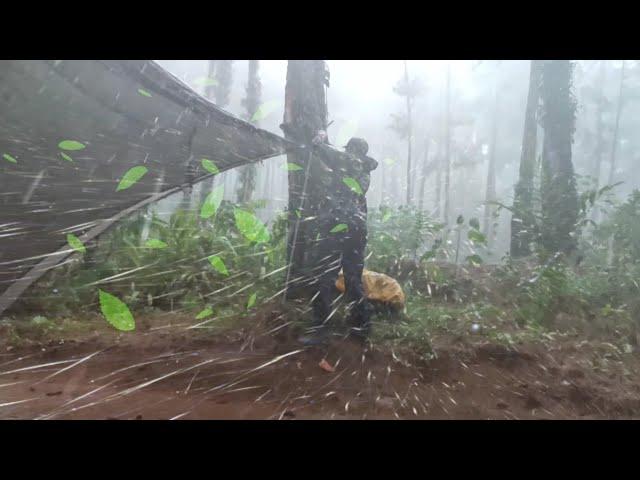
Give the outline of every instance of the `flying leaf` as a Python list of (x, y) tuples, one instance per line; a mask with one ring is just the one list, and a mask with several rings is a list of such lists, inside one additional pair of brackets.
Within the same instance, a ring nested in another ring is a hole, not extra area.
[(138, 93), (143, 96), (148, 97), (152, 97), (151, 93), (143, 89), (138, 89)]
[(337, 233), (341, 232), (346, 231), (348, 230), (348, 226), (345, 224), (338, 224), (330, 230), (330, 233)]
[(220, 185), (210, 192), (203, 203), (200, 214), (201, 218), (206, 219), (212, 217), (217, 211), (223, 199), (224, 189), (224, 185)]
[(347, 177), (343, 179), (343, 183), (344, 183), (354, 192), (360, 195), (364, 194), (359, 184), (356, 179), (349, 177)]
[(215, 269), (220, 273), (227, 276), (229, 275), (229, 273), (225, 264), (222, 259), (218, 256), (217, 255), (213, 255), (208, 258), (209, 261), (213, 267)]
[(201, 86), (217, 86), (218, 82), (215, 78), (203, 76), (198, 78), (192, 82), (196, 85)]
[(135, 329), (135, 321), (127, 305), (116, 297), (100, 289), (99, 290), (99, 297), (101, 310), (108, 322), (118, 330), (127, 331)]
[(164, 242), (158, 239), (149, 239), (145, 244), (146, 248), (159, 249), (163, 249), (167, 247), (167, 243)]
[(271, 100), (261, 104), (253, 115), (251, 119), (252, 122), (263, 120), (265, 118), (275, 111), (279, 105), (279, 102), (275, 100)]
[(479, 220), (478, 219), (474, 217), (469, 220), (469, 225), (473, 228), (477, 230), (481, 229), (480, 228)]
[(4, 155), (3, 153), (3, 158), (9, 162), (16, 164), (17, 162), (17, 161), (14, 157), (10, 155), (5, 153)]
[(480, 232), (476, 230), (470, 230), (468, 233), (468, 238), (474, 243), (478, 244), (482, 244), (486, 243), (486, 239), (485, 235)]
[(395, 164), (395, 160), (391, 158), (385, 158), (383, 161), (386, 165), (391, 166)]
[(254, 292), (249, 298), (247, 305), (247, 310), (251, 308), (255, 303), (256, 302), (257, 294)]
[(137, 182), (147, 173), (148, 169), (143, 166), (136, 166), (127, 171), (119, 183), (116, 191), (124, 190), (129, 188)]
[(200, 320), (209, 316), (213, 314), (213, 311), (211, 307), (208, 307), (206, 308), (200, 312), (199, 312), (195, 318), (198, 320)]
[(302, 168), (300, 165), (293, 163), (287, 163), (282, 166), (282, 167), (284, 170), (291, 171), (296, 171), (303, 170), (303, 166)]
[(81, 150), (85, 148), (85, 145), (77, 141), (71, 140), (64, 140), (59, 143), (58, 146), (60, 149), (70, 151), (74, 151)]
[(483, 262), (482, 258), (478, 255), (477, 254), (473, 255), (466, 257), (466, 260), (471, 264), (476, 266), (482, 264)]
[(60, 152), (61, 157), (65, 160), (71, 162), (73, 162), (73, 159), (68, 155), (63, 152)]
[(70, 246), (75, 250), (80, 253), (86, 253), (86, 249), (84, 245), (79, 239), (78, 237), (71, 233), (67, 235), (67, 241)]
[(202, 161), (202, 167), (207, 171), (210, 173), (214, 174), (218, 174), (219, 170), (217, 166), (215, 165), (213, 161), (209, 160), (210, 159), (203, 158)]
[(237, 208), (234, 209), (234, 214), (236, 222), (236, 226), (244, 237), (251, 242), (262, 243), (269, 241), (270, 237), (269, 233), (266, 227), (254, 214)]
[(300, 218), (301, 218), (301, 214), (299, 210), (296, 210), (295, 212), (297, 217)]

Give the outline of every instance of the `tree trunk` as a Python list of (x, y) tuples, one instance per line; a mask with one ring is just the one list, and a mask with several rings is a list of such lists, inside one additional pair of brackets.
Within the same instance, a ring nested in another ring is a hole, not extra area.
[[(243, 102), (247, 112), (247, 117), (249, 121), (257, 125), (257, 121), (252, 122), (252, 118), (258, 109), (261, 95), (261, 87), (259, 75), (259, 60), (249, 60), (248, 79), (246, 90), (246, 97)], [(257, 171), (256, 164), (254, 163), (245, 166), (240, 169), (238, 196), (238, 201), (245, 204), (250, 202), (255, 188)]]
[[(603, 123), (602, 118), (604, 107), (605, 96), (604, 95), (604, 88), (606, 69), (606, 60), (601, 60), (598, 79), (598, 98), (596, 112), (596, 124), (595, 128), (596, 134), (596, 145), (594, 155), (594, 161), (592, 175), (595, 181), (595, 188), (597, 191), (600, 187), (601, 169), (603, 151)], [(595, 223), (599, 221), (599, 210), (596, 204), (593, 209), (592, 219)]]
[(576, 185), (572, 160), (572, 147), (576, 106), (572, 93), (572, 66), (569, 60), (558, 60), (554, 61), (545, 61), (543, 65), (541, 93), (544, 107), (542, 121), (544, 126), (542, 197), (542, 244), (548, 253), (562, 252), (568, 254), (575, 250), (577, 243), (575, 233), (577, 228), (578, 206)]
[(404, 61), (405, 76), (405, 80), (407, 87), (406, 103), (407, 109), (407, 126), (408, 130), (407, 145), (407, 183), (406, 204), (410, 206), (411, 200), (411, 187), (412, 181), (411, 174), (412, 152), (412, 101), (412, 96), (410, 90), (409, 77), (408, 73), (407, 60)]
[[(286, 297), (291, 298), (297, 295), (299, 287), (303, 285), (305, 273), (310, 260), (308, 253), (310, 249), (310, 243), (315, 237), (315, 225), (313, 221), (297, 221), (301, 218), (314, 217), (322, 195), (326, 194), (313, 181), (314, 172), (313, 163), (306, 152), (292, 152), (287, 154), (287, 161), (301, 166), (303, 170), (289, 171), (288, 176), (289, 185), (287, 254), (289, 270), (287, 276), (288, 280)], [(283, 126), (286, 138), (299, 144), (310, 145), (317, 131), (327, 129), (327, 109), (325, 88), (328, 84), (328, 74), (324, 60), (289, 60), (285, 93), (285, 106)]]
[(486, 186), (483, 229), (488, 243), (491, 243), (492, 229), (492, 215), (494, 208), (491, 202), (494, 202), (496, 198), (495, 175), (496, 148), (497, 134), (498, 110), (498, 84), (497, 77), (498, 73), (496, 71), (496, 83), (494, 87), (494, 102), (492, 126), (492, 130), (490, 144), (489, 161), (488, 165)]
[(519, 174), (519, 180), (515, 188), (514, 201), (514, 211), (511, 222), (511, 256), (517, 258), (526, 256), (531, 253), (530, 246), (534, 239), (534, 232), (535, 224), (533, 214), (534, 210), (533, 199), (535, 170), (537, 161), (537, 117), (539, 102), (539, 89), (542, 70), (540, 61), (532, 60), (530, 67), (530, 79), (525, 118)]
[(610, 162), (610, 169), (608, 179), (608, 184), (610, 185), (614, 183), (616, 160), (616, 152), (618, 140), (619, 125), (623, 103), (624, 83), (625, 61), (622, 61), (622, 65), (620, 77), (619, 92), (617, 104), (616, 119), (613, 135)]
[(451, 137), (450, 126), (451, 128), (450, 109), (451, 94), (450, 87), (451, 80), (450, 69), (450, 65), (447, 65), (446, 96), (446, 108), (445, 131), (445, 143), (444, 164), (445, 174), (444, 223), (448, 225), (449, 221), (450, 207), (450, 173), (451, 169), (450, 154), (450, 147)]
[[(206, 179), (200, 183), (199, 202), (200, 207), (207, 196), (213, 188), (215, 180), (215, 175)], [(207, 99), (214, 101), (215, 93), (214, 87), (215, 86), (208, 84), (212, 82), (205, 82), (204, 95)], [(216, 60), (209, 60), (208, 69), (208, 78), (211, 79), (215, 78)]]
[(423, 211), (424, 205), (425, 193), (425, 189), (426, 179), (428, 175), (428, 163), (429, 157), (430, 139), (427, 137), (425, 144), (425, 150), (420, 181), (419, 202), (419, 211)]

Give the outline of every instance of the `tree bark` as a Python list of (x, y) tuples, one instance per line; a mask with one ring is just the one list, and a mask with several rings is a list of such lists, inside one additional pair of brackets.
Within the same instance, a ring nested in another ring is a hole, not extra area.
[(515, 187), (514, 200), (514, 211), (511, 222), (511, 257), (518, 258), (531, 254), (530, 246), (534, 239), (534, 230), (535, 226), (533, 214), (534, 209), (533, 200), (535, 170), (537, 161), (537, 118), (539, 103), (539, 89), (542, 70), (540, 61), (532, 60), (530, 67), (530, 77), (527, 101), (519, 173), (519, 180)]
[[(257, 125), (257, 121), (251, 121), (254, 115), (258, 109), (261, 95), (261, 85), (259, 75), (259, 60), (249, 60), (248, 79), (246, 90), (246, 97), (243, 102), (247, 112), (247, 117), (249, 121)], [(238, 201), (245, 204), (250, 202), (256, 185), (256, 181), (257, 169), (255, 163), (244, 166), (240, 169), (239, 180)]]
[[(316, 216), (316, 206), (320, 204), (320, 197), (327, 193), (321, 191), (313, 182), (314, 171), (312, 161), (306, 152), (289, 152), (286, 161), (299, 165), (303, 170), (288, 171), (289, 190), (288, 213), (288, 231), (287, 254), (289, 268), (286, 298), (293, 298), (300, 292), (298, 287), (302, 286), (307, 268), (311, 259), (309, 255), (310, 243), (315, 237), (315, 223), (309, 220), (297, 222), (299, 218), (308, 218)], [(328, 84), (328, 73), (325, 62), (321, 60), (289, 60), (285, 93), (285, 106), (283, 128), (286, 138), (299, 144), (310, 145), (318, 130), (327, 130), (327, 109), (325, 88)], [(305, 188), (305, 179), (308, 172), (309, 177)]]
[(407, 181), (406, 204), (410, 206), (411, 200), (411, 189), (412, 181), (411, 174), (412, 152), (412, 101), (412, 97), (410, 89), (407, 61), (404, 61), (405, 76), (405, 80), (407, 88), (406, 102), (407, 112), (407, 127), (408, 131), (407, 142)]
[(428, 174), (428, 166), (430, 143), (430, 138), (427, 137), (425, 144), (425, 150), (420, 181), (419, 202), (419, 211), (423, 211), (424, 206), (425, 192), (425, 187), (426, 181)]
[(572, 85), (572, 66), (569, 60), (557, 60), (553, 61), (545, 61), (543, 65), (541, 93), (544, 107), (542, 119), (544, 134), (543, 152), (542, 207), (543, 222), (542, 227), (542, 245), (548, 253), (562, 252), (568, 254), (575, 250), (577, 245), (576, 236), (578, 212), (577, 192), (572, 159), (572, 146), (575, 123), (576, 104), (571, 91)]
[(617, 147), (620, 118), (623, 105), (625, 63), (626, 61), (622, 61), (622, 65), (620, 77), (619, 91), (617, 104), (616, 119), (613, 135), (610, 162), (610, 169), (608, 179), (608, 184), (611, 185), (614, 181), (616, 161), (616, 151)]
[(486, 186), (483, 229), (488, 243), (491, 243), (492, 225), (492, 215), (494, 208), (490, 202), (494, 202), (496, 197), (495, 176), (496, 147), (497, 135), (498, 111), (498, 102), (499, 98), (497, 77), (498, 73), (496, 71), (496, 82), (494, 88), (494, 102), (493, 111), (492, 130), (490, 144), (489, 161), (488, 165)]

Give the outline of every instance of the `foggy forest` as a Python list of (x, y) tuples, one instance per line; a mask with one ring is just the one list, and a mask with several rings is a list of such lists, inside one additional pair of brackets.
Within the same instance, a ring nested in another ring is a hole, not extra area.
[(0, 419), (415, 419), (640, 419), (640, 175), (637, 170), (640, 142), (634, 133), (640, 112), (640, 62), (631, 60), (300, 60), (0, 61), (0, 74)]

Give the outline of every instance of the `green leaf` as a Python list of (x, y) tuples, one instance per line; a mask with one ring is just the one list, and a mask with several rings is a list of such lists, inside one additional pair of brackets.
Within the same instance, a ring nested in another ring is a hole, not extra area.
[(85, 145), (77, 141), (71, 140), (64, 140), (59, 143), (58, 146), (60, 149), (70, 151), (74, 151), (81, 150), (85, 148)]
[(299, 210), (296, 210), (295, 212), (297, 217), (300, 218), (301, 218), (301, 214)]
[(479, 255), (475, 254), (476, 255), (467, 256), (466, 259), (469, 263), (476, 266), (482, 264), (483, 262), (482, 258)]
[(386, 158), (382, 161), (387, 165), (390, 166), (394, 165), (396, 161), (394, 159), (390, 158)]
[(214, 174), (218, 174), (219, 173), (219, 169), (218, 168), (213, 161), (209, 160), (210, 159), (203, 158), (202, 161), (202, 167), (207, 171), (210, 173)]
[(198, 78), (192, 82), (196, 85), (201, 86), (217, 86), (218, 82), (215, 78), (211, 77), (204, 76)]
[(486, 236), (477, 230), (470, 230), (468, 233), (468, 237), (473, 243), (478, 244), (482, 244), (486, 243)]
[(167, 243), (164, 242), (158, 239), (149, 239), (145, 244), (146, 248), (159, 249), (163, 249), (167, 247)]
[(6, 154), (3, 154), (3, 158), (9, 162), (16, 164), (18, 163), (16, 159), (12, 156), (8, 154), (4, 153)]
[(264, 224), (253, 214), (237, 208), (234, 209), (234, 214), (236, 222), (236, 226), (242, 235), (251, 242), (261, 243), (268, 242), (270, 238), (269, 232)]
[(255, 304), (257, 296), (257, 293), (254, 292), (249, 298), (247, 305), (247, 310), (249, 309)]
[(143, 166), (137, 166), (128, 170), (120, 181), (116, 191), (124, 190), (129, 188), (137, 182), (147, 173), (148, 169)]
[(116, 297), (100, 289), (99, 290), (99, 295), (101, 310), (108, 322), (118, 330), (127, 331), (135, 330), (135, 321), (127, 305)]
[(477, 230), (481, 229), (480, 228), (479, 220), (478, 219), (474, 217), (469, 220), (469, 225), (473, 228)]
[(70, 246), (76, 251), (80, 253), (86, 253), (86, 249), (84, 245), (80, 240), (78, 237), (71, 233), (67, 235), (67, 241)]
[(392, 215), (391, 211), (388, 211), (383, 215), (382, 222), (385, 222), (389, 220), (389, 217), (390, 219)]
[(206, 308), (200, 312), (199, 312), (195, 318), (198, 320), (200, 320), (209, 316), (213, 314), (213, 311), (211, 307), (208, 307)]
[(205, 219), (209, 218), (214, 215), (217, 211), (223, 199), (224, 191), (224, 185), (220, 185), (210, 192), (203, 203), (200, 214), (201, 218)]
[(71, 162), (73, 162), (73, 158), (63, 152), (60, 152), (61, 157), (65, 160)]
[(303, 170), (303, 166), (302, 168), (300, 165), (293, 163), (287, 163), (282, 166), (282, 169), (289, 171), (298, 171)]
[(461, 215), (460, 214), (457, 218), (456, 222), (458, 225), (462, 225), (464, 222), (464, 217)]
[(227, 276), (229, 275), (229, 273), (225, 264), (222, 259), (218, 256), (217, 255), (213, 255), (208, 258), (208, 259), (210, 263), (213, 267), (215, 269), (220, 273)]
[(143, 89), (138, 89), (138, 93), (143, 96), (148, 97), (152, 97), (151, 93)]
[(363, 192), (359, 184), (356, 179), (349, 177), (347, 177), (343, 179), (343, 183), (344, 183), (354, 192), (360, 195), (363, 195)]
[(268, 116), (276, 110), (279, 105), (279, 102), (275, 100), (271, 100), (261, 104), (253, 115), (250, 121), (253, 122), (262, 120)]
[(349, 230), (347, 224), (338, 224), (330, 230), (330, 233), (337, 233)]

